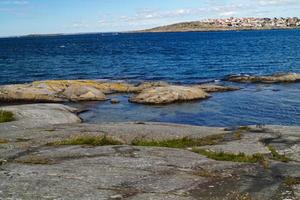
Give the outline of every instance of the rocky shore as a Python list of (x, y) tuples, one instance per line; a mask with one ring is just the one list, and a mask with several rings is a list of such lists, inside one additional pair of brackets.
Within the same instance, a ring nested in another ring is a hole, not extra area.
[[(79, 101), (106, 101), (111, 93), (129, 93), (129, 102), (147, 104), (168, 104), (183, 101), (201, 100), (208, 98), (216, 92), (227, 92), (239, 89), (231, 86), (210, 84), (176, 85), (163, 82), (150, 82), (135, 84), (120, 82), (111, 82), (83, 80), (70, 81), (62, 80), (60, 81), (43, 81), (26, 84), (0, 86), (0, 101), (13, 103), (25, 101), (36, 104), (13, 105), (0, 107), (0, 111), (11, 113), (12, 117), (0, 124), (0, 199), (133, 199), (163, 199), (194, 200), (198, 199), (233, 200), (289, 199), (296, 200), (300, 198), (300, 126), (278, 126), (262, 125), (242, 127), (207, 127), (161, 123), (146, 123), (142, 122), (91, 124), (84, 123), (77, 115), (79, 111), (75, 108), (57, 103)], [(299, 74), (277, 74), (270, 76), (230, 76), (227, 81), (245, 83), (289, 83), (299, 81)]]
[(162, 104), (201, 99), (205, 99), (209, 97), (208, 93), (215, 92), (221, 92), (237, 90), (240, 88), (212, 84), (192, 85), (183, 86), (181, 85), (172, 85), (165, 82), (149, 82), (141, 83), (136, 85), (122, 82), (107, 82), (92, 80), (55, 80), (51, 81), (43, 81), (26, 84), (0, 86), (0, 102), (37, 102), (66, 102), (71, 101), (75, 102), (80, 101), (102, 101), (107, 100), (106, 94), (121, 93), (130, 93), (134, 94), (130, 100), (131, 102), (147, 104)]
[[(80, 101), (103, 101), (108, 99), (105, 95), (116, 93), (129, 93), (133, 94), (129, 100), (134, 103), (149, 104), (169, 104), (183, 101), (200, 100), (210, 97), (209, 93), (220, 92), (224, 92), (238, 90), (239, 88), (227, 86), (212, 84), (186, 85), (175, 85), (164, 82), (146, 82), (138, 84), (133, 84), (122, 82), (108, 82), (93, 80), (52, 80), (50, 81), (40, 81), (27, 84), (9, 85), (0, 86), (0, 102), (66, 102), (71, 101), (75, 102)], [(231, 76), (226, 79), (226, 81), (244, 83), (285, 83), (300, 82), (300, 74), (294, 73), (286, 73), (284, 74), (276, 74), (268, 76), (253, 76), (247, 75)]]
[(17, 121), (0, 123), (0, 199), (173, 199), (229, 199), (298, 199), (300, 195), (300, 156), (300, 127), (261, 126), (255, 127), (218, 128), (156, 123), (141, 123), (137, 122), (125, 123), (89, 124), (81, 123), (75, 113), (75, 109), (58, 104), (34, 104), (0, 108), (13, 112), (16, 116)]

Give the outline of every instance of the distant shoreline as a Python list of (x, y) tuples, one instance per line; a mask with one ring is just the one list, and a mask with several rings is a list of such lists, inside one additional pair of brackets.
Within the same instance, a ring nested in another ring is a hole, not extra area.
[(258, 31), (277, 30), (300, 30), (300, 27), (282, 27), (278, 28), (274, 27), (272, 28), (220, 28), (202, 29), (194, 29), (176, 30), (142, 30), (127, 32), (123, 32), (126, 33), (173, 33), (194, 32), (213, 32), (232, 31)]
[(155, 30), (157, 31), (145, 30), (128, 31), (120, 32), (98, 32), (82, 33), (62, 34), (46, 34), (28, 35), (14, 36), (0, 37), (0, 39), (5, 39), (24, 38), (38, 38), (49, 37), (68, 36), (88, 35), (105, 34), (130, 34), (149, 33), (176, 33), (195, 32), (213, 32), (232, 31), (258, 31), (277, 30), (300, 30), (300, 27), (288, 27), (284, 28), (280, 27), (282, 28), (263, 28), (257, 29), (251, 28), (232, 29), (234, 28), (228, 29), (209, 29), (193, 30), (195, 29), (187, 30)]
[(249, 30), (265, 30), (288, 29), (300, 29), (300, 20), (298, 17), (278, 18), (256, 18), (252, 17), (244, 18), (238, 18), (230, 17), (232, 18), (214, 19), (210, 19), (199, 21), (182, 22), (163, 26), (156, 27), (148, 29), (137, 31), (140, 32), (189, 32), (218, 31), (225, 31), (232, 30), (230, 31)]
[(119, 32), (101, 32), (73, 33), (69, 33), (63, 34), (65, 33), (57, 34), (32, 34), (28, 35), (12, 36), (8, 36), (0, 37), (0, 39), (24, 38), (36, 38), (47, 37), (68, 36), (87, 35), (92, 34), (90, 35), (103, 34), (129, 34), (136, 33), (134, 34), (143, 33), (171, 33), (198, 32), (212, 32), (233, 31), (257, 31), (278, 30), (300, 30), (300, 26), (298, 27), (281, 27), (261, 28), (216, 28), (198, 29), (194, 29), (174, 30), (153, 30), (149, 29), (143, 30), (138, 30)]

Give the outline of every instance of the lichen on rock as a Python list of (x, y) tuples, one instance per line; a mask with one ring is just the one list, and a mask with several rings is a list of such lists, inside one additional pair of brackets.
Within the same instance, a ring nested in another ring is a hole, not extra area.
[(113, 82), (105, 82), (90, 80), (49, 80), (47, 81), (37, 81), (30, 84), (6, 85), (0, 87), (0, 101), (13, 102), (19, 101), (40, 102), (53, 102), (76, 101), (101, 101), (107, 99), (104, 93), (119, 92), (128, 92), (135, 91), (134, 85), (129, 84), (125, 83)]

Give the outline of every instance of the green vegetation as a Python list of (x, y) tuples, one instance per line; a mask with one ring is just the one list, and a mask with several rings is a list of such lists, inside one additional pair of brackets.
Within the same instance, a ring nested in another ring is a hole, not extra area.
[(288, 186), (299, 185), (300, 183), (300, 179), (299, 178), (291, 177), (286, 177), (284, 181), (284, 185), (285, 184)]
[(137, 146), (142, 146), (159, 147), (178, 148), (185, 148), (198, 146), (213, 145), (217, 144), (222, 141), (223, 141), (224, 137), (223, 133), (218, 135), (209, 136), (202, 138), (192, 138), (186, 137), (177, 139), (163, 140), (159, 141), (151, 140), (140, 139), (136, 139), (132, 141), (132, 145)]
[(230, 131), (234, 140), (241, 140), (243, 136), (243, 133), (247, 132), (251, 132), (252, 131), (251, 127), (245, 126), (241, 126), (234, 130), (229, 129), (225, 129), (225, 131)]
[(225, 199), (238, 200), (254, 200), (249, 193), (241, 193), (237, 191), (233, 191), (226, 195), (227, 198)]
[(119, 145), (123, 144), (119, 141), (115, 140), (112, 138), (106, 136), (92, 135), (77, 135), (65, 140), (55, 141), (57, 142), (50, 143), (47, 145), (85, 145), (96, 146), (115, 145)]
[(45, 131), (49, 132), (53, 132), (57, 129), (53, 128), (48, 128), (50, 129), (45, 129)]
[(16, 138), (16, 142), (26, 142), (31, 140), (27, 138)]
[(193, 174), (197, 176), (204, 177), (212, 178), (221, 177), (221, 174), (216, 173), (216, 172), (205, 169), (199, 169), (193, 172)]
[(15, 119), (13, 113), (8, 111), (4, 111), (0, 110), (0, 123), (8, 122), (16, 120)]
[(53, 160), (46, 158), (38, 156), (29, 156), (26, 158), (21, 160), (17, 160), (18, 163), (28, 164), (32, 164), (47, 165), (55, 164), (55, 162)]
[(251, 163), (261, 162), (261, 161), (265, 160), (264, 156), (261, 154), (247, 155), (243, 153), (236, 154), (223, 152), (216, 152), (202, 149), (198, 149), (194, 148), (192, 151), (199, 154), (203, 155), (211, 159), (222, 161), (240, 162)]
[(275, 160), (283, 162), (288, 162), (290, 159), (284, 155), (279, 154), (274, 146), (270, 145), (269, 144), (268, 148), (270, 151), (272, 155), (272, 159)]
[(234, 132), (234, 138), (237, 140), (241, 140), (242, 136), (242, 132), (241, 131), (238, 131)]
[(4, 144), (10, 142), (6, 139), (0, 138), (0, 144)]
[(264, 157), (264, 159), (260, 160), (260, 164), (266, 169), (270, 169), (271, 165), (270, 167), (270, 163), (269, 160)]
[(251, 131), (251, 127), (245, 126), (241, 126), (236, 130), (243, 131)]

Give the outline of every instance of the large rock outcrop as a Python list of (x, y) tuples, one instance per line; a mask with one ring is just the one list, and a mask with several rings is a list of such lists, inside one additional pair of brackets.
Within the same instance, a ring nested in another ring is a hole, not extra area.
[(155, 87), (142, 90), (142, 92), (137, 95), (132, 97), (130, 100), (132, 102), (146, 104), (167, 104), (177, 102), (188, 101), (200, 99), (205, 99), (209, 97), (209, 95), (201, 89), (193, 87), (168, 85), (170, 86)]
[(82, 86), (87, 87), (91, 87), (101, 91), (104, 93), (119, 92), (131, 92), (135, 89), (134, 85), (122, 82), (103, 81), (97, 80), (48, 80), (46, 81), (37, 81), (32, 83), (33, 85), (34, 86), (50, 88), (56, 91), (60, 91), (71, 86), (75, 86), (80, 87)]
[(207, 93), (231, 91), (239, 89), (234, 87), (211, 84), (193, 85), (186, 86), (172, 85), (166, 82), (143, 82), (137, 85), (121, 82), (107, 82), (92, 80), (49, 80), (47, 81), (38, 81), (27, 84), (6, 85), (0, 86), (0, 102), (43, 102), (90, 101), (100, 101), (107, 100), (106, 94), (117, 93), (133, 93), (138, 94), (129, 100), (132, 102), (150, 104), (166, 104), (181, 101), (186, 101), (198, 99), (204, 99), (208, 97)]
[(268, 76), (251, 76), (247, 75), (235, 76), (230, 76), (227, 80), (232, 82), (249, 83), (289, 83), (296, 82), (300, 81), (300, 74), (294, 73), (279, 73), (281, 74), (276, 74)]
[(128, 92), (135, 91), (135, 86), (126, 83), (110, 82), (106, 82), (87, 80), (53, 80), (51, 81), (40, 81), (29, 84), (8, 85), (0, 86), (0, 101), (13, 102), (19, 101), (40, 102), (52, 102), (75, 101), (99, 101), (107, 99), (104, 93), (119, 92)]
[(169, 84), (165, 82), (147, 82), (141, 83), (137, 85), (121, 82), (108, 82), (93, 80), (48, 80), (46, 81), (37, 81), (29, 84), (25, 84), (7, 85), (0, 86), (0, 101), (11, 102), (23, 101), (32, 102), (53, 102), (76, 101), (101, 101), (107, 99), (105, 94), (118, 93), (138, 93), (146, 89), (154, 87), (162, 86), (166, 86)]
[(66, 99), (56, 91), (43, 87), (34, 86), (30, 84), (20, 84), (16, 85), (10, 85), (0, 86), (0, 101), (11, 102), (23, 101), (34, 102), (61, 102), (66, 101)]

